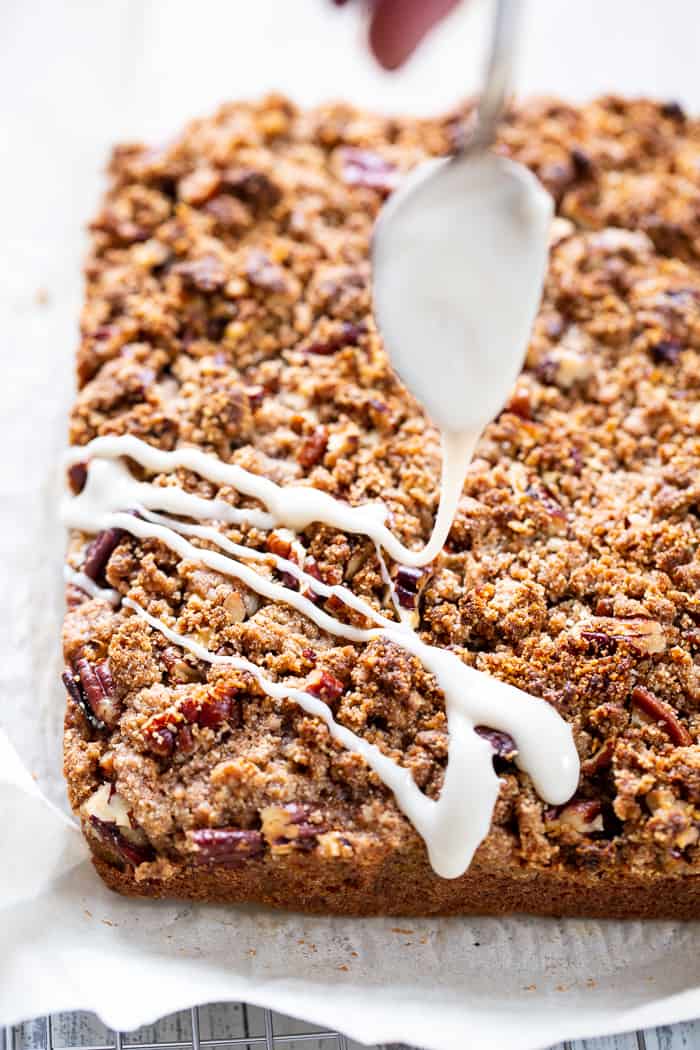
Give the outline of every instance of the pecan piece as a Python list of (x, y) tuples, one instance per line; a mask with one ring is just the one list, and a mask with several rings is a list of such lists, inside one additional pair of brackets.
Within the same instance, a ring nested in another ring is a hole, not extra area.
[(528, 486), (526, 490), (526, 495), (540, 503), (550, 517), (554, 519), (567, 522), (567, 515), (565, 510), (545, 485), (542, 484), (537, 481), (533, 481)]
[(662, 104), (660, 109), (662, 116), (683, 123), (687, 118), (685, 111), (679, 102), (675, 100), (671, 100)]
[(118, 545), (125, 534), (122, 529), (110, 528), (100, 532), (88, 546), (82, 570), (88, 577), (97, 582), (104, 580), (104, 571), (111, 555)]
[(107, 661), (97, 664), (91, 664), (86, 658), (82, 657), (77, 660), (73, 669), (66, 669), (62, 675), (62, 680), (70, 696), (81, 710), (91, 728), (99, 732), (115, 726), (118, 720), (120, 708), (114, 690), (114, 686)]
[(603, 831), (604, 827), (601, 802), (597, 800), (575, 800), (565, 805), (558, 815), (559, 823), (564, 825), (583, 835)]
[(666, 703), (649, 690), (641, 686), (635, 686), (631, 694), (631, 704), (636, 706), (657, 723), (661, 724), (674, 744), (683, 747), (692, 745), (693, 740), (687, 729), (680, 721), (673, 709)]
[(91, 827), (99, 840), (122, 860), (132, 867), (137, 867), (141, 864), (149, 862), (155, 859), (155, 852), (150, 845), (141, 845), (131, 841), (119, 830), (116, 824), (108, 823), (91, 814), (88, 819)]
[(579, 178), (588, 178), (593, 174), (594, 166), (590, 155), (585, 151), (578, 147), (573, 147), (570, 152), (570, 159), (575, 175)]
[(581, 764), (581, 772), (586, 776), (591, 776), (611, 766), (613, 760), (615, 749), (615, 742), (612, 738), (608, 738), (596, 752)]
[(653, 361), (657, 364), (675, 364), (678, 360), (682, 349), (680, 343), (674, 339), (669, 339), (665, 340), (661, 340), (649, 348)]
[(400, 605), (404, 608), (411, 610), (415, 608), (418, 594), (419, 584), (424, 575), (424, 570), (402, 565), (398, 567), (396, 579), (395, 593)]
[(91, 728), (99, 732), (104, 731), (106, 727), (102, 721), (96, 717), (89, 704), (81, 686), (79, 677), (68, 668), (62, 674), (62, 680), (67, 691), (71, 698), (82, 712), (86, 720)]
[(261, 385), (250, 385), (243, 388), (248, 399), (251, 409), (254, 410), (258, 408), (263, 402), (266, 393), (265, 388)]
[(80, 681), (81, 689), (88, 705), (95, 717), (104, 727), (113, 728), (119, 719), (120, 707), (117, 699), (108, 661), (91, 664), (86, 658), (82, 657), (76, 660), (75, 669)]
[(339, 699), (345, 689), (344, 683), (334, 675), (322, 669), (319, 669), (313, 672), (306, 685), (305, 691), (327, 702), (331, 703)]
[(663, 627), (660, 623), (652, 619), (636, 616), (629, 617), (601, 617), (581, 627), (580, 637), (592, 644), (593, 648), (612, 653), (617, 649), (619, 643), (625, 643), (642, 655), (653, 655), (665, 651), (667, 643)]
[(175, 743), (175, 749), (179, 754), (188, 755), (194, 750), (195, 743), (193, 735), (189, 726), (187, 724), (180, 726)]
[(206, 202), (216, 193), (221, 184), (221, 174), (214, 169), (207, 167), (202, 167), (194, 170), (179, 180), (177, 187), (177, 191), (179, 198), (189, 204), (197, 206)]
[(204, 211), (213, 218), (216, 223), (223, 229), (236, 233), (241, 233), (252, 225), (253, 220), (250, 211), (246, 205), (235, 197), (228, 194), (219, 194), (208, 201), (204, 207)]
[(220, 829), (199, 829), (190, 833), (191, 840), (197, 848), (193, 860), (198, 864), (211, 864), (227, 868), (236, 867), (248, 860), (262, 854), (265, 848), (264, 836), (259, 831), (228, 828)]
[(161, 653), (161, 658), (170, 679), (173, 683), (182, 684), (196, 682), (199, 680), (199, 672), (189, 664), (182, 658), (180, 650), (174, 646), (167, 646)]
[(276, 531), (272, 531), (268, 536), (266, 540), (266, 548), (269, 552), (290, 561), (290, 555), (292, 551), (292, 538), (288, 538), (283, 533)]
[(532, 413), (533, 407), (528, 389), (516, 388), (506, 404), (504, 411), (509, 412), (517, 416), (522, 420), (529, 421), (532, 419)]
[(283, 293), (288, 290), (288, 282), (285, 272), (282, 267), (273, 262), (266, 253), (257, 248), (248, 252), (246, 264), (246, 275), (251, 284), (265, 291), (273, 293)]
[(270, 805), (260, 811), (263, 835), (274, 853), (287, 853), (294, 849), (311, 850), (317, 845), (319, 835), (328, 829), (322, 824), (312, 823), (309, 819), (310, 811), (308, 806), (298, 803), (292, 803), (282, 806)]
[(341, 170), (343, 179), (348, 185), (377, 190), (386, 194), (390, 193), (398, 184), (400, 174), (394, 164), (379, 154), (371, 150), (354, 147), (345, 147), (342, 152)]
[(474, 731), (491, 745), (496, 757), (509, 761), (513, 760), (518, 754), (518, 748), (513, 738), (506, 732), (500, 731), (484, 726), (476, 726)]
[(179, 707), (184, 720), (188, 723), (210, 728), (217, 728), (225, 722), (233, 720), (239, 725), (240, 715), (236, 701), (236, 689), (219, 683), (202, 699), (186, 698)]
[(281, 200), (282, 192), (278, 185), (264, 172), (252, 169), (243, 168), (239, 169), (231, 168), (224, 174), (224, 187), (237, 197), (256, 208), (264, 209), (273, 207)]
[(343, 322), (338, 332), (329, 336), (327, 339), (311, 343), (305, 349), (306, 353), (322, 356), (328, 356), (347, 346), (357, 346), (361, 337), (367, 333), (367, 326), (362, 323)]
[(172, 272), (182, 277), (185, 283), (204, 293), (211, 293), (221, 289), (227, 282), (227, 273), (220, 259), (215, 254), (208, 254), (197, 259), (181, 262), (172, 267)]
[(323, 424), (315, 428), (302, 444), (296, 456), (298, 462), (305, 470), (309, 470), (321, 460), (325, 452), (328, 442), (328, 430)]
[(78, 495), (83, 489), (86, 483), (88, 475), (87, 462), (79, 462), (69, 465), (67, 472), (67, 478), (69, 487), (74, 495)]
[(176, 753), (188, 754), (194, 747), (194, 737), (189, 727), (193, 725), (215, 729), (226, 723), (232, 726), (239, 726), (242, 720), (240, 706), (236, 698), (236, 689), (220, 680), (210, 689), (202, 689), (185, 698), (176, 706), (152, 717), (146, 724), (142, 732), (146, 747), (157, 756), (167, 758)]
[(171, 756), (175, 751), (179, 735), (177, 725), (164, 716), (151, 720), (145, 729), (143, 735), (149, 751), (160, 757), (166, 758)]
[(614, 637), (602, 631), (588, 630), (580, 630), (581, 638), (587, 642), (594, 653), (611, 654), (617, 650), (617, 639)]

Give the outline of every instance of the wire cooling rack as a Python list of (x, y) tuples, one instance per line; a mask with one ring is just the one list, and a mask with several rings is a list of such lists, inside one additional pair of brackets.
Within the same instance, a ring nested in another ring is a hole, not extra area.
[(94, 1015), (80, 1012), (46, 1016), (4, 1030), (4, 1050), (213, 1050), (217, 1048), (248, 1050), (288, 1050), (300, 1046), (307, 1050), (358, 1050), (360, 1046), (338, 1033), (240, 1003), (228, 1003), (194, 1008), (163, 1018), (155, 1024), (127, 1033), (108, 1030)]
[[(219, 1050), (293, 1050), (298, 1047), (308, 1050), (369, 1050), (338, 1032), (325, 1029), (263, 1009), (240, 1003), (223, 1003), (193, 1008), (169, 1016), (133, 1032), (115, 1032), (108, 1029), (92, 1014), (77, 1012), (45, 1016), (11, 1028), (0, 1029), (0, 1050)], [(700, 1022), (686, 1024), (597, 1039), (564, 1043), (551, 1050), (700, 1050)], [(390, 1044), (375, 1050), (411, 1050), (401, 1044)]]

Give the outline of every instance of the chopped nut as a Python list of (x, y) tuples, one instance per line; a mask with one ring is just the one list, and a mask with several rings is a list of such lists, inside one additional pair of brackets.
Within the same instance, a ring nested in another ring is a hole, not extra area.
[(508, 733), (496, 730), (483, 726), (475, 726), (475, 732), (490, 744), (496, 756), (508, 761), (512, 761), (518, 755), (518, 749), (514, 740)]
[(274, 293), (284, 293), (288, 290), (289, 284), (287, 277), (283, 268), (274, 263), (265, 252), (255, 249), (248, 253), (246, 268), (246, 274), (250, 283), (263, 290)]
[(324, 454), (328, 441), (328, 430), (323, 424), (315, 428), (309, 436), (305, 439), (297, 453), (297, 460), (304, 469), (309, 470), (321, 460)]
[(224, 601), (223, 606), (231, 620), (235, 623), (242, 623), (246, 618), (246, 610), (245, 603), (241, 594), (237, 590), (232, 590), (227, 596)]
[(686, 121), (687, 117), (686, 112), (678, 101), (674, 100), (671, 100), (661, 105), (661, 114), (665, 117), (682, 123)]
[[(204, 211), (214, 219), (218, 226), (227, 231), (240, 234), (254, 224), (249, 208), (243, 202), (228, 194), (219, 194), (206, 203)], [(227, 285), (227, 294), (235, 298), (234, 290)]]
[(179, 181), (177, 188), (179, 198), (187, 203), (197, 205), (203, 204), (213, 196), (221, 185), (221, 174), (210, 167), (198, 168)]
[(533, 481), (527, 486), (526, 493), (531, 499), (535, 499), (545, 510), (550, 517), (564, 522), (567, 521), (567, 513), (558, 501), (547, 488), (546, 486), (537, 481)]
[(639, 617), (598, 617), (589, 623), (581, 625), (579, 629), (580, 637), (591, 643), (603, 651), (614, 652), (619, 642), (625, 642), (640, 654), (653, 655), (665, 651), (667, 643), (662, 626), (656, 621)]
[(142, 845), (128, 839), (118, 828), (116, 824), (107, 823), (93, 815), (88, 818), (89, 825), (96, 836), (108, 850), (130, 866), (137, 867), (141, 864), (155, 860), (155, 852), (150, 845)]
[(149, 750), (161, 757), (168, 757), (174, 753), (176, 747), (177, 735), (176, 730), (166, 725), (154, 725), (149, 729), (148, 736), (148, 742)]
[(357, 346), (360, 338), (367, 333), (367, 325), (348, 322), (343, 322), (338, 332), (321, 341), (316, 341), (306, 346), (305, 352), (321, 356), (328, 356), (347, 346)]
[(80, 658), (76, 661), (75, 669), (79, 677), (82, 690), (88, 703), (96, 718), (106, 726), (111, 728), (117, 724), (120, 712), (120, 706), (116, 696), (108, 661), (92, 664), (86, 658)]
[(113, 785), (106, 783), (101, 785), (86, 801), (81, 808), (83, 815), (87, 817), (95, 816), (105, 823), (112, 823), (123, 829), (132, 829), (133, 823), (129, 809), (123, 798), (115, 791)]
[(176, 684), (182, 684), (199, 681), (199, 672), (182, 658), (178, 649), (172, 646), (168, 646), (162, 651), (161, 656), (171, 681)]
[(102, 755), (99, 761), (100, 770), (105, 777), (110, 780), (114, 777), (115, 772), (114, 765), (114, 750), (109, 749)]
[(400, 605), (404, 608), (410, 610), (415, 608), (417, 601), (419, 585), (426, 575), (424, 570), (402, 565), (398, 567), (396, 579), (395, 593)]
[(175, 749), (178, 754), (187, 755), (191, 753), (194, 749), (195, 743), (192, 731), (188, 725), (184, 724), (178, 730)]
[(651, 354), (653, 359), (656, 364), (674, 364), (678, 361), (682, 348), (678, 341), (670, 339), (661, 340), (649, 348)]
[(295, 849), (310, 850), (316, 845), (319, 833), (326, 830), (322, 824), (309, 822), (309, 807), (295, 802), (284, 806), (268, 806), (260, 810), (262, 833), (273, 853), (281, 854), (288, 853)]
[(240, 710), (236, 698), (236, 689), (222, 680), (207, 690), (203, 696), (199, 695), (187, 698), (179, 704), (179, 711), (186, 722), (210, 728), (217, 728), (225, 722), (232, 722), (236, 725), (240, 724)]
[(83, 489), (86, 483), (88, 475), (87, 462), (79, 462), (71, 465), (67, 471), (68, 483), (70, 488), (74, 495), (78, 495)]
[(353, 856), (353, 849), (349, 840), (339, 832), (335, 831), (330, 831), (318, 835), (317, 844), (317, 849), (320, 855), (326, 858), (332, 859), (341, 858), (347, 858)]
[(604, 828), (601, 803), (596, 800), (581, 800), (568, 803), (561, 811), (558, 816), (559, 823), (569, 827), (583, 835), (603, 831)]
[(614, 739), (608, 738), (594, 755), (582, 762), (581, 769), (585, 776), (592, 776), (601, 771), (610, 767), (614, 756), (615, 746)]
[(289, 530), (285, 530), (279, 529), (269, 534), (266, 540), (266, 547), (269, 552), (287, 560), (291, 560), (290, 555), (292, 552), (292, 544), (295, 538), (294, 534)]
[(122, 529), (109, 528), (99, 533), (88, 547), (82, 569), (85, 574), (96, 582), (104, 580), (104, 571), (111, 555), (121, 541), (125, 534)]
[(678, 746), (684, 747), (692, 745), (693, 739), (685, 726), (681, 723), (673, 709), (649, 690), (641, 686), (636, 686), (631, 692), (631, 702), (656, 722), (662, 725), (673, 742)]
[(76, 659), (74, 670), (66, 669), (62, 675), (62, 679), (69, 694), (82, 711), (91, 727), (99, 732), (115, 726), (120, 715), (120, 707), (114, 691), (114, 686), (107, 661), (97, 664), (91, 664), (85, 657)]
[(89, 725), (96, 731), (102, 731), (106, 728), (103, 722), (96, 717), (89, 704), (81, 686), (79, 677), (67, 668), (62, 674), (62, 680), (67, 691), (71, 698), (82, 712)]
[(282, 193), (278, 185), (264, 172), (246, 168), (229, 168), (225, 174), (224, 179), (224, 187), (238, 197), (255, 208), (266, 209), (274, 207), (281, 199)]
[(342, 695), (345, 689), (344, 683), (335, 676), (325, 670), (317, 669), (308, 680), (304, 690), (309, 693), (327, 702), (333, 703)]
[(216, 255), (208, 254), (197, 259), (177, 264), (172, 268), (172, 272), (182, 277), (185, 282), (203, 293), (211, 293), (223, 288), (227, 281), (227, 273), (222, 263)]
[(348, 185), (378, 190), (383, 193), (388, 194), (398, 185), (400, 174), (392, 163), (374, 151), (352, 147), (345, 147), (342, 152), (342, 177)]
[(189, 833), (189, 837), (195, 848), (193, 858), (197, 864), (210, 864), (226, 868), (235, 867), (263, 853), (266, 847), (263, 837), (260, 831), (229, 828), (219, 829), (200, 829)]

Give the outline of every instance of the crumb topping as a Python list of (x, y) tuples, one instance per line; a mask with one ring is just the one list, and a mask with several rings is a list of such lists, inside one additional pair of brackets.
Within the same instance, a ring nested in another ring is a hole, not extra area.
[[(674, 105), (605, 97), (580, 109), (551, 99), (524, 104), (508, 115), (497, 148), (531, 166), (555, 198), (558, 210), (546, 287), (525, 364), (508, 404), (480, 441), (446, 549), (419, 577), (403, 566), (389, 565), (401, 605), (410, 610), (425, 642), (450, 647), (468, 664), (549, 701), (572, 726), (583, 767), (579, 791), (565, 807), (546, 807), (514, 760), (518, 742), (490, 737), (503, 787), (481, 855), (506, 863), (566, 869), (700, 872), (700, 680), (699, 464), (700, 450), (700, 124)], [(389, 507), (391, 530), (412, 546), (427, 541), (438, 504), (439, 434), (391, 370), (371, 314), (368, 251), (373, 222), (385, 197), (414, 163), (458, 146), (469, 111), (424, 121), (378, 117), (341, 104), (300, 112), (286, 99), (274, 95), (257, 104), (228, 104), (163, 147), (121, 146), (113, 154), (108, 192), (93, 224), (78, 360), (79, 393), (71, 418), (70, 443), (127, 432), (163, 449), (189, 443), (282, 484), (310, 484), (354, 505), (379, 498)], [(150, 870), (176, 860), (237, 866), (252, 858), (311, 851), (342, 860), (415, 845), (416, 833), (363, 759), (334, 743), (324, 726), (291, 703), (270, 700), (247, 673), (201, 663), (124, 610), (69, 586), (64, 638), (68, 700), (65, 759), (71, 801), (112, 863)], [(337, 720), (406, 766), (427, 796), (439, 795), (448, 751), (444, 700), (417, 659), (386, 640), (343, 645), (296, 612), (151, 541), (110, 530), (95, 537), (72, 533), (68, 563), (216, 652), (244, 655), (275, 680), (300, 682), (330, 705)], [(343, 583), (387, 616), (395, 615), (374, 547), (369, 540), (314, 524), (297, 537), (243, 526), (220, 526), (231, 540), (287, 557), (327, 584)], [(245, 508), (254, 502), (182, 469), (154, 481)], [(74, 492), (86, 482), (79, 463), (68, 480)], [(324, 608), (361, 624), (329, 598)]]

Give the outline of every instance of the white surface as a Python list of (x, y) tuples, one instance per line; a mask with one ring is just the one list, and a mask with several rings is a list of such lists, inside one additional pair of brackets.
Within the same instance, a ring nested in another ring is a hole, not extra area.
[[(63, 698), (57, 684), (63, 538), (55, 520), (58, 490), (55, 457), (64, 434), (80, 295), (81, 224), (94, 209), (107, 145), (119, 136), (162, 135), (175, 130), (187, 115), (212, 108), (220, 99), (280, 86), (302, 100), (342, 94), (379, 107), (431, 110), (474, 85), (477, 9), (447, 25), (400, 79), (384, 79), (350, 43), (353, 12), (321, 9), (322, 0), (151, 1), (6, 0), (0, 8), (0, 263), (0, 324), (4, 383), (0, 388), (3, 496), (0, 506), (0, 545), (4, 606), (0, 683), (3, 723), (48, 795), (64, 806), (59, 756)], [(479, 920), (346, 922), (160, 904), (133, 905), (103, 891), (84, 862), (54, 882), (52, 892), (0, 910), (0, 1019), (7, 1020), (58, 1008), (95, 1007), (112, 1024), (125, 1028), (198, 1000), (242, 998), (340, 1027), (365, 1040), (402, 1039), (429, 1047), (474, 1047), (534, 1047), (560, 1038), (667, 1022), (700, 1014), (697, 925)], [(652, 0), (535, 0), (520, 77), (522, 87), (581, 97), (609, 88), (653, 92), (698, 105), (697, 53), (700, 12), (696, 3)], [(0, 882), (9, 900), (8, 856), (15, 857), (13, 893), (36, 893), (36, 872), (48, 873), (49, 818), (33, 796), (6, 785), (0, 792)], [(40, 287), (48, 291), (48, 305), (35, 303)], [(9, 760), (0, 758), (0, 778), (9, 776)], [(29, 862), (22, 880), (21, 855)]]

